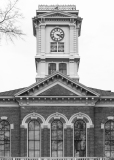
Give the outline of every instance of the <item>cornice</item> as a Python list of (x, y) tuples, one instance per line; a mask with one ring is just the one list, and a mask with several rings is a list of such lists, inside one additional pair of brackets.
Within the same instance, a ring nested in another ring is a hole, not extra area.
[(35, 97), (31, 96), (33, 97), (29, 96), (23, 96), (25, 97), (20, 96), (16, 96), (16, 100), (17, 100), (20, 106), (95, 106), (95, 104), (97, 101), (98, 97), (85, 97), (80, 96), (78, 97), (74, 96), (68, 97), (70, 96), (52, 96), (54, 97), (46, 96), (33, 96)]

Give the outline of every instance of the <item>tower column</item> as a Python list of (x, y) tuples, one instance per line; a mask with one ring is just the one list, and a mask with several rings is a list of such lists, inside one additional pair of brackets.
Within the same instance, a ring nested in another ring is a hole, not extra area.
[(45, 53), (45, 38), (46, 40), (45, 35), (45, 25), (41, 25), (41, 36), (42, 34), (41, 39), (41, 55), (44, 55)]
[(74, 28), (75, 26), (74, 25), (70, 25), (70, 55), (73, 55), (74, 51)]

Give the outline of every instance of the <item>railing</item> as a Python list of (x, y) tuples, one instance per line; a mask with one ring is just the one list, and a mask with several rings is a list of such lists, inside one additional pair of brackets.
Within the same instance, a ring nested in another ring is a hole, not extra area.
[(114, 160), (113, 158), (111, 159), (112, 158), (100, 157), (39, 157), (41, 158), (37, 157), (39, 158), (35, 157), (0, 157), (0, 160)]

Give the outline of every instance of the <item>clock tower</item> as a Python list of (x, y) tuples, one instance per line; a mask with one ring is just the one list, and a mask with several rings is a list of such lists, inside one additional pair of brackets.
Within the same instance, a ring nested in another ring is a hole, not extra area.
[(33, 33), (36, 38), (36, 54), (35, 59), (37, 76), (36, 74), (36, 81), (37, 81), (42, 78), (44, 78), (48, 75), (51, 75), (52, 73), (57, 71), (62, 73), (70, 77), (79, 81), (78, 71), (80, 59), (78, 52), (78, 38), (80, 35), (82, 18), (78, 17), (79, 11), (77, 10), (75, 5), (40, 5), (39, 4), (37, 12), (36, 10), (36, 15), (33, 19)]

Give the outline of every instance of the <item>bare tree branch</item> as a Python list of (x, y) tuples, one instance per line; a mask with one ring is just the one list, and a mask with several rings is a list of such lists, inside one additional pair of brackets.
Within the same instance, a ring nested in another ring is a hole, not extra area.
[(19, 26), (18, 22), (20, 21), (18, 20), (23, 18), (23, 17), (18, 8), (16, 8), (16, 3), (17, 5), (18, 0), (16, 0), (13, 2), (12, 2), (9, 0), (9, 2), (4, 10), (0, 9), (0, 42), (3, 36), (4, 35), (5, 35), (7, 39), (8, 37), (10, 41), (13, 41), (13, 38), (21, 37), (21, 36), (25, 35)]

